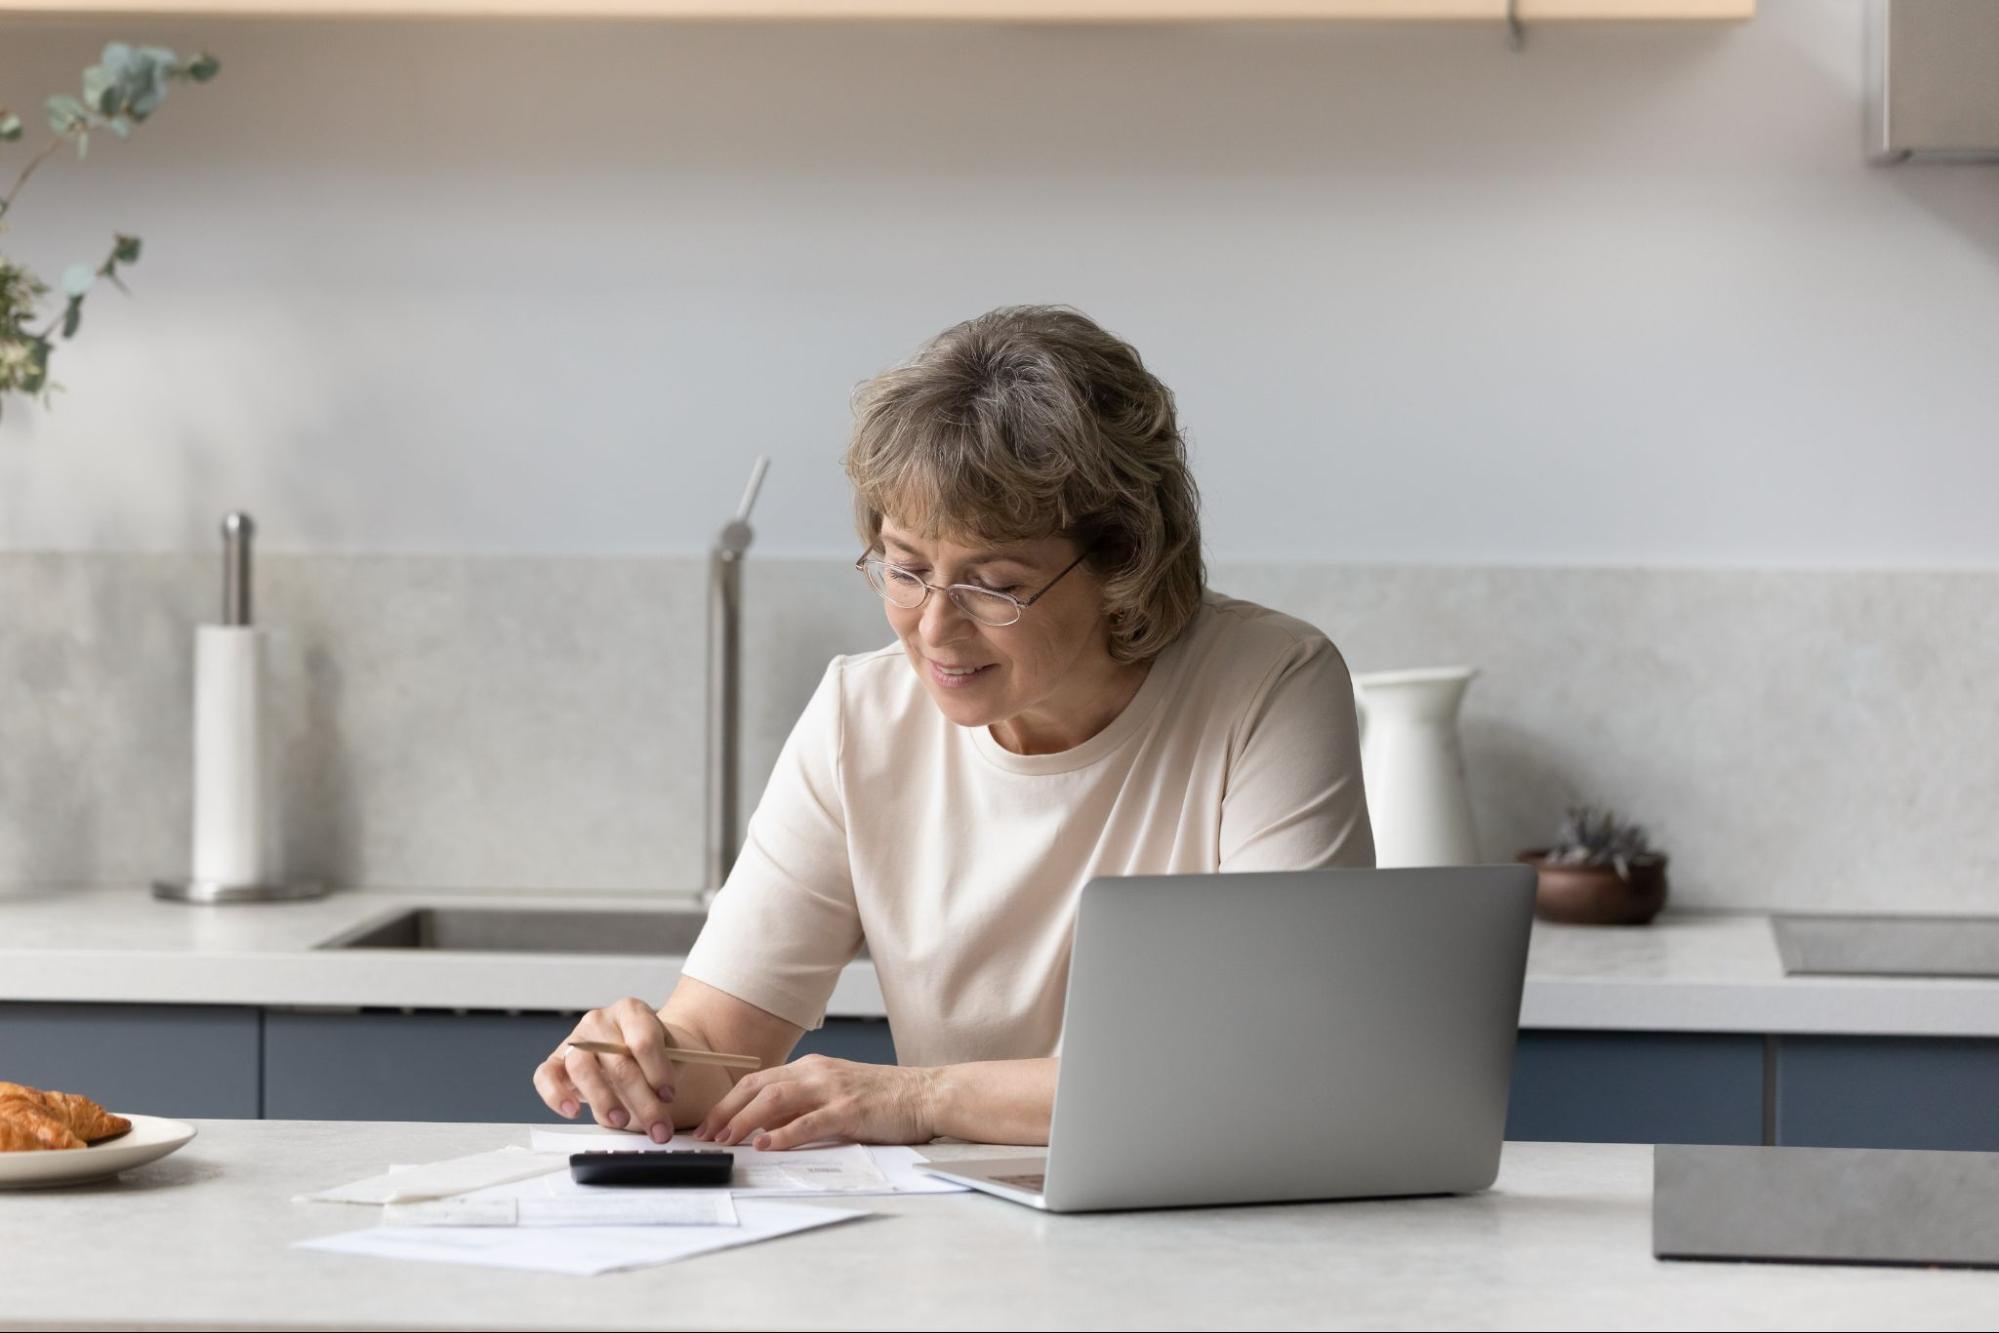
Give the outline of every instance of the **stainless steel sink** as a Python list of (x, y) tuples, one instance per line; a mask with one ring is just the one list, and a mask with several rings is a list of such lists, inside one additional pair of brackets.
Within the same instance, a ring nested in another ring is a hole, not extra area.
[(380, 949), (491, 952), (684, 956), (688, 953), (707, 918), (701, 911), (579, 910), (448, 907), (410, 909), (366, 923), (314, 947), (322, 949)]

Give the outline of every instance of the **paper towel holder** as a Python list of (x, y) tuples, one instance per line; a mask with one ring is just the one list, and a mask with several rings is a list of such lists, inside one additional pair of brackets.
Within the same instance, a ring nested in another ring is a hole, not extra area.
[[(155, 898), (194, 903), (220, 903), (299, 900), (322, 896), (326, 885), (307, 881), (289, 882), (274, 881), (261, 873), (240, 881), (195, 875), (186, 878), (154, 880), (151, 891)], [(223, 518), (224, 564), (222, 629), (246, 631), (251, 630), (251, 542), (256, 528), (250, 515), (236, 510)], [(253, 761), (249, 781), (262, 784), (261, 764)], [(258, 689), (249, 691), (252, 711), (256, 708)], [(202, 813), (197, 808), (195, 816), (198, 830)], [(201, 853), (196, 852), (196, 869), (200, 868)], [(201, 799), (197, 775), (197, 805)], [(198, 775), (201, 756), (195, 756)]]

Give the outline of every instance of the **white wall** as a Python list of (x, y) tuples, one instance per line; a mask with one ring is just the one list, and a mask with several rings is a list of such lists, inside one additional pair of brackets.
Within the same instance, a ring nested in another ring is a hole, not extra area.
[(1053, 28), (10, 21), (0, 33), (0, 100), (31, 109), (117, 36), (213, 48), (225, 65), (215, 84), (180, 90), (128, 146), (100, 140), (85, 166), (53, 164), (24, 191), (4, 245), (49, 272), (101, 252), (115, 227), (146, 238), (131, 297), (93, 295), (83, 335), (55, 364), (68, 389), (52, 413), (13, 407), (0, 427), (0, 550), (205, 550), (224, 507), (252, 508), (273, 550), (642, 554), (699, 549), (737, 495), (752, 451), (776, 455), (758, 524), (765, 553), (843, 554), (851, 545), (837, 460), (851, 387), (943, 325), (1001, 302), (1069, 301), (1133, 340), (1182, 397), (1217, 558), (1490, 563), (1998, 567), (1999, 167), (1865, 167), (1860, 151), (1860, 14), (1853, 0), (1767, 0), (1751, 25), (1536, 28), (1520, 55), (1487, 26)]

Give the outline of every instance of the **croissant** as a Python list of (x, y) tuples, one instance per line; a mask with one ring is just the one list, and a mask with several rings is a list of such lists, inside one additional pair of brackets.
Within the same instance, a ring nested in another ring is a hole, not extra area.
[(85, 1141), (73, 1132), (66, 1123), (37, 1102), (21, 1097), (0, 1097), (0, 1151), (53, 1150), (86, 1147)]
[(45, 1103), (51, 1112), (66, 1121), (71, 1131), (87, 1142), (93, 1143), (123, 1134), (131, 1129), (131, 1121), (108, 1112), (103, 1106), (80, 1094), (57, 1092), (46, 1092)]
[(79, 1094), (51, 1091), (0, 1081), (0, 1151), (81, 1147), (87, 1143), (114, 1137), (129, 1131), (131, 1121), (108, 1112), (101, 1105)]

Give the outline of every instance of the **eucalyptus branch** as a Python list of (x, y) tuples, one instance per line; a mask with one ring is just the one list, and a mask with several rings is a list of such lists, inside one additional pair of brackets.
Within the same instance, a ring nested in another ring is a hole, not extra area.
[(44, 149), (26, 165), (4, 197), (0, 197), (0, 218), (4, 218), (18, 193), (39, 166), (65, 143), (65, 137), (59, 136), (52, 139)]
[(56, 317), (37, 337), (45, 343), (51, 340), (59, 329), (65, 339), (74, 337), (80, 322), (82, 304), (90, 284), (97, 278), (104, 278), (129, 296), (129, 291), (117, 274), (118, 264), (136, 262), (140, 245), (139, 238), (120, 234), (115, 238), (112, 250), (96, 268), (79, 273), (80, 265), (64, 276), (68, 299), (62, 314)]
[[(82, 71), (80, 95), (58, 94), (46, 98), (43, 109), (54, 138), (24, 167), (0, 201), (0, 221), (5, 219), (29, 178), (63, 145), (74, 144), (79, 160), (86, 155), (91, 133), (103, 129), (125, 139), (161, 105), (172, 82), (208, 82), (219, 70), (219, 62), (205, 52), (182, 62), (170, 49), (111, 43), (104, 48), (102, 60)], [(72, 264), (61, 279), (65, 301), (59, 313), (40, 332), (29, 327), (50, 287), (29, 270), (0, 256), (0, 402), (11, 392), (41, 397), (45, 403), (58, 386), (48, 378), (48, 363), (57, 338), (72, 339), (79, 330), (84, 297), (100, 278), (126, 291), (117, 269), (139, 260), (140, 238), (118, 233), (110, 253), (98, 265)], [(22, 118), (0, 104), (0, 143), (14, 143), (22, 137)]]

